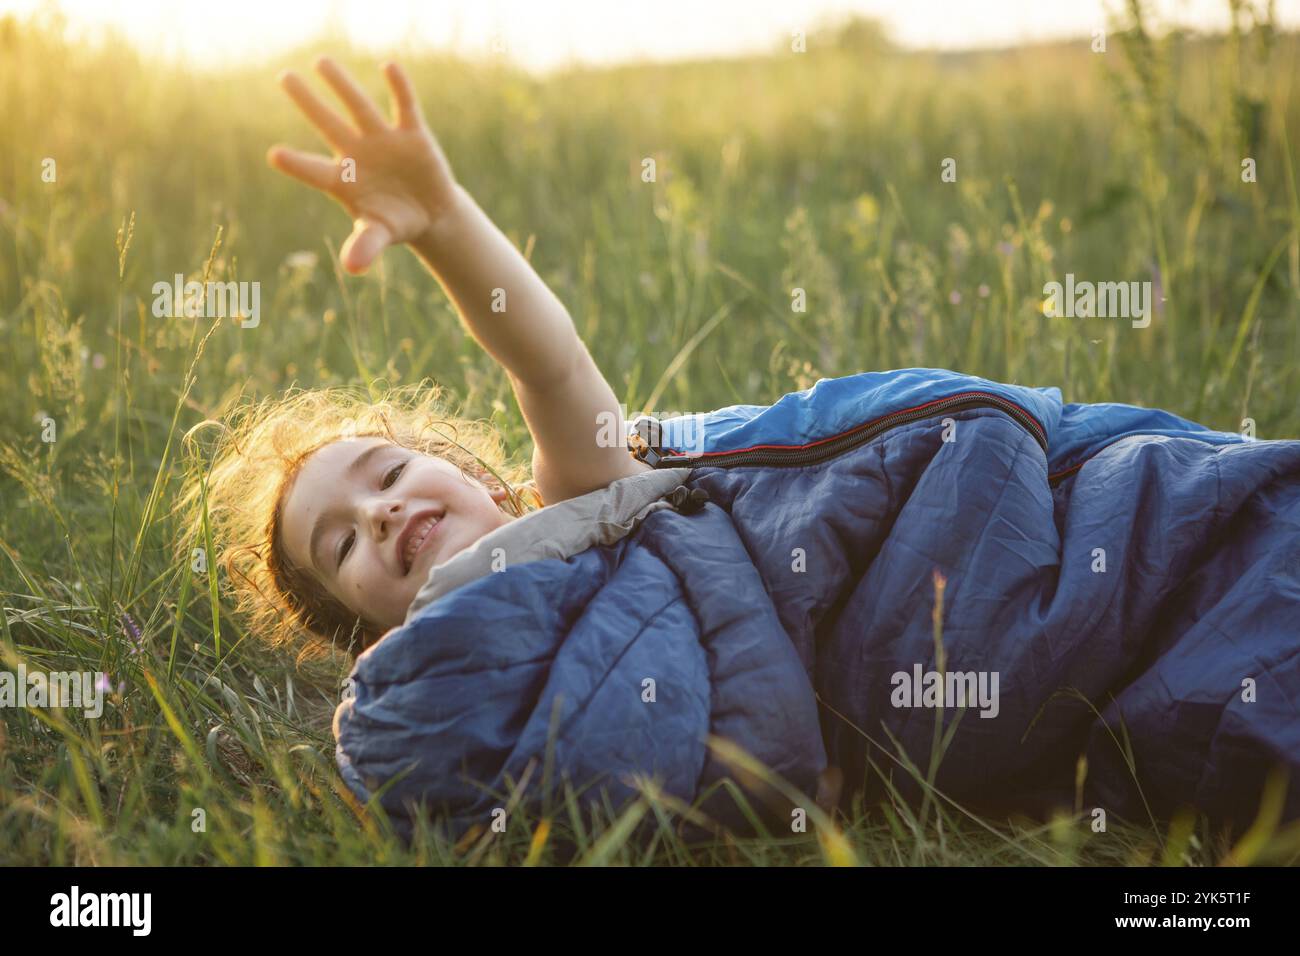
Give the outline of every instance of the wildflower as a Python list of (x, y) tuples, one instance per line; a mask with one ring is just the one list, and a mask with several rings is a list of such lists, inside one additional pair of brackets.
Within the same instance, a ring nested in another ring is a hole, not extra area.
[(854, 208), (855, 213), (860, 220), (867, 225), (874, 225), (879, 219), (879, 205), (874, 196), (866, 192), (855, 199)]
[(100, 672), (95, 684), (95, 690), (106, 693), (111, 692), (113, 688), (107, 674)]
[(953, 305), (958, 305), (962, 301), (962, 297), (959, 291), (953, 290), (949, 293), (948, 300)]
[(977, 293), (980, 298), (987, 298), (990, 294), (990, 289), (988, 285), (982, 282), (978, 287)]
[(997, 250), (1002, 256), (1009, 257), (1014, 253), (1014, 247), (1011, 242), (1003, 241), (997, 244)]
[(286, 265), (293, 269), (300, 269), (309, 271), (315, 268), (319, 259), (315, 252), (307, 250), (301, 250), (291, 253), (286, 259)]
[(91, 360), (92, 367), (98, 370), (104, 368), (106, 364), (106, 357), (101, 353), (94, 353)]
[(122, 610), (121, 621), (124, 631), (130, 639), (133, 645), (130, 651), (132, 655), (138, 654), (142, 648), (142, 634), (141, 630), (129, 613), (124, 610)]

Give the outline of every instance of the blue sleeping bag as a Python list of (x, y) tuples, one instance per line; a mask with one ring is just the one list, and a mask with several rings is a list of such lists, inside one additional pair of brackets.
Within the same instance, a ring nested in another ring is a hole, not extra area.
[(405, 833), (418, 812), (434, 813), (457, 836), (500, 815), (512, 794), (553, 813), (565, 784), (584, 801), (615, 811), (652, 779), (663, 792), (727, 826), (750, 830), (751, 815), (788, 831), (792, 801), (735, 769), (709, 736), (732, 742), (811, 800), (827, 767), (843, 771), (842, 808), (882, 795), (886, 781), (912, 801), (930, 767), (938, 719), (947, 738), (932, 784), (944, 794), (977, 812), (1045, 812), (1059, 805), (1146, 823), (1188, 806), (1241, 828), (1257, 817), (1266, 774), (1277, 766), (1291, 773), (1282, 819), (1300, 818), (1300, 487), (1300, 441), (1258, 441), (1215, 431), (1163, 411), (1118, 404), (1063, 404), (1059, 389), (1012, 386), (940, 369), (910, 369), (823, 379), (768, 406), (736, 405), (695, 416), (641, 421), (628, 446), (656, 469), (676, 469), (681, 483), (622, 536), (580, 551), (502, 566), (430, 599), (358, 658), (334, 723), (340, 772), (361, 801), (374, 797)]

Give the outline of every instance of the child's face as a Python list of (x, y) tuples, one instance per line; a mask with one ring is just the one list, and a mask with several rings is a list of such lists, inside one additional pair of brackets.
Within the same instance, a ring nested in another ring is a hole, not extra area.
[[(315, 451), (302, 465), (288, 491), (282, 514), (283, 541), (289, 561), (317, 576), (326, 589), (363, 618), (384, 630), (403, 624), (408, 607), (426, 579), (427, 571), (512, 519), (498, 507), (508, 496), (504, 488), (488, 487), (462, 475), (457, 467), (444, 459), (407, 449), (376, 436), (336, 441)], [(442, 516), (426, 535), (427, 517)]]

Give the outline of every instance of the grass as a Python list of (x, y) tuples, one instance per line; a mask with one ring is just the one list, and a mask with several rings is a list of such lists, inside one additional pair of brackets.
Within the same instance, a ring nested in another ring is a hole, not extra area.
[[(532, 448), (505, 376), (462, 330), (451, 306), (412, 255), (391, 253), (370, 277), (345, 277), (334, 263), (346, 222), (333, 206), (264, 166), (265, 149), (278, 140), (317, 149), (313, 135), (272, 81), (276, 69), (328, 49), (380, 94), (375, 62), (331, 38), (270, 64), (211, 72), (159, 66), (127, 46), (67, 44), (49, 21), (0, 19), (0, 488), (0, 653), (7, 668), (107, 671), (114, 688), (101, 720), (53, 709), (6, 710), (0, 723), (0, 864), (252, 864), (449, 863), (1063, 865), (1296, 861), (1300, 832), (1275, 833), (1266, 799), (1259, 826), (1244, 834), (1217, 832), (1196, 816), (1093, 833), (1088, 816), (982, 820), (933, 791), (918, 810), (891, 796), (842, 820), (810, 819), (807, 832), (684, 846), (672, 830), (672, 803), (649, 794), (619, 815), (584, 821), (571, 803), (456, 845), (424, 828), (408, 848), (347, 792), (334, 766), (330, 720), (347, 666), (341, 659), (301, 666), (264, 648), (225, 607), (214, 576), (171, 561), (178, 528), (167, 507), (189, 467), (180, 436), (240, 390), (259, 396), (299, 384), (441, 381), (457, 390), (466, 413), (492, 419), (522, 461)], [(404, 55), (456, 173), (565, 302), (595, 358), (628, 408), (706, 410), (734, 403), (766, 403), (824, 377), (915, 365), (946, 367), (1020, 384), (1061, 386), (1067, 400), (1157, 405), (1228, 431), (1252, 418), (1259, 438), (1300, 437), (1300, 212), (1294, 167), (1296, 38), (1259, 25), (1210, 39), (1155, 32), (1133, 1), (1096, 54), (1087, 41), (967, 55), (900, 54), (863, 27), (811, 35), (808, 50), (730, 61), (572, 70), (541, 81), (500, 64)], [(1041, 286), (1068, 273), (1096, 281), (1152, 281), (1162, 300), (1149, 329), (1116, 320), (1044, 318)], [(151, 316), (152, 284), (175, 276), (262, 282), (261, 326)], [(957, 182), (940, 181), (943, 159), (957, 159)], [(1255, 160), (1257, 182), (1242, 182), (1242, 159)], [(806, 290), (807, 312), (791, 310), (793, 289)], [(641, 181), (644, 159), (656, 160), (656, 182)]]

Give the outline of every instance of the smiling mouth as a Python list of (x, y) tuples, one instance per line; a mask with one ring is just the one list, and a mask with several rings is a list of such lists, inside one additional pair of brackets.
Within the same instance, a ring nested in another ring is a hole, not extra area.
[(431, 542), (436, 536), (445, 515), (441, 513), (432, 513), (414, 520), (410, 531), (404, 535), (400, 552), (404, 576), (409, 574), (413, 567), (416, 558)]

